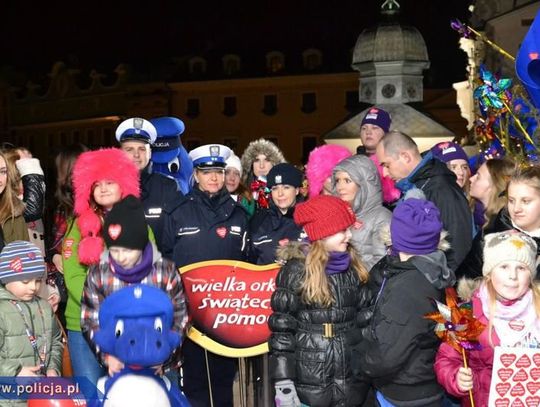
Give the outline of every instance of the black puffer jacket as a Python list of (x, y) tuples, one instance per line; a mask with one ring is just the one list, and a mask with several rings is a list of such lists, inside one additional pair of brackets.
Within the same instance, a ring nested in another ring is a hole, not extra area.
[[(294, 381), (300, 401), (312, 407), (323, 406), (357, 406), (362, 404), (367, 386), (352, 374), (351, 363), (351, 347), (360, 342), (361, 330), (357, 322), (358, 312), (369, 303), (369, 292), (352, 269), (344, 272), (328, 276), (332, 293), (336, 301), (330, 308), (304, 304), (301, 298), (300, 287), (305, 277), (305, 254), (310, 246), (291, 242), (280, 257), (287, 262), (281, 269), (276, 279), (276, 288), (271, 301), (273, 313), (269, 320), (269, 325), (272, 332), (269, 343), (270, 347), (270, 376), (275, 381), (290, 379)], [(325, 337), (325, 323), (330, 335)], [(333, 329), (333, 337), (330, 331), (330, 325)]]
[(388, 401), (397, 406), (439, 405), (443, 392), (436, 379), (433, 366), (439, 342), (434, 332), (434, 322), (424, 318), (425, 314), (436, 311), (431, 299), (444, 301), (444, 289), (456, 283), (454, 273), (446, 264), (444, 252), (438, 251), (428, 255), (414, 256), (403, 262), (396, 257), (386, 256), (371, 269), (370, 278), (375, 284), (369, 286), (379, 292), (373, 293), (376, 299), (369, 329), (364, 329), (363, 341), (354, 349), (352, 358), (355, 372), (373, 379), (373, 384), (384, 396)]

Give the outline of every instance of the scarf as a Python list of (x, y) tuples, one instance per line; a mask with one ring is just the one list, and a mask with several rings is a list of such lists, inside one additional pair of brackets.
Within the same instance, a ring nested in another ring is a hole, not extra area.
[(112, 272), (121, 280), (128, 283), (138, 283), (148, 275), (153, 269), (153, 248), (151, 243), (148, 243), (143, 252), (141, 256), (141, 261), (132, 268), (127, 270), (122, 267), (115, 262), (113, 258), (109, 255), (109, 262)]
[(346, 252), (330, 252), (328, 261), (325, 270), (326, 274), (329, 275), (340, 273), (348, 270), (350, 265), (351, 259), (349, 252), (345, 251)]
[(514, 347), (538, 347), (540, 340), (540, 321), (537, 317), (534, 305), (532, 290), (529, 289), (521, 298), (514, 301), (504, 301), (496, 300), (495, 315), (490, 316), (489, 311), (489, 297), (486, 285), (482, 284), (479, 290), (478, 294), (482, 304), (482, 310), (487, 319), (492, 321), (495, 330), (501, 342), (501, 346)]
[(411, 189), (416, 188), (416, 186), (411, 180), (418, 171), (429, 161), (433, 158), (431, 151), (426, 153), (419, 164), (416, 167), (407, 177), (402, 179), (395, 184), (396, 188), (402, 191), (402, 200), (404, 199), (404, 195)]

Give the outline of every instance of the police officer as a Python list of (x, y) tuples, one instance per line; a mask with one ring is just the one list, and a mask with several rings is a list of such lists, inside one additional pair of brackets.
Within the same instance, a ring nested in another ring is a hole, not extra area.
[[(161, 174), (153, 173), (150, 164), (150, 146), (156, 140), (157, 134), (155, 127), (145, 119), (136, 117), (124, 120), (118, 127), (116, 131), (116, 138), (121, 148), (128, 156), (140, 171), (141, 200), (144, 206), (146, 219), (154, 234), (158, 248), (165, 258), (172, 258), (172, 246), (167, 246), (164, 242), (170, 242), (173, 238), (166, 238), (164, 229), (165, 219), (168, 215), (182, 200), (182, 195), (175, 181)], [(110, 166), (114, 169), (114, 162)]]
[[(231, 198), (225, 186), (225, 177), (224, 172), (227, 158), (232, 154), (228, 147), (217, 144), (200, 146), (189, 153), (194, 165), (193, 179), (195, 183), (190, 193), (185, 196), (185, 200), (177, 207), (171, 215), (169, 226), (172, 230), (169, 236), (174, 235), (174, 261), (178, 267), (201, 261), (222, 259), (235, 260), (245, 260), (247, 225), (247, 212), (242, 206)], [(193, 407), (210, 405), (208, 381), (206, 370), (205, 352), (202, 348), (187, 338), (183, 346), (184, 363), (182, 367), (183, 375), (183, 389)], [(232, 387), (236, 369), (236, 360), (207, 352), (214, 406), (233, 407)]]
[(256, 264), (269, 264), (275, 262), (277, 247), (286, 245), (290, 241), (301, 239), (302, 228), (295, 224), (293, 216), (295, 206), (301, 196), (299, 193), (303, 178), (302, 172), (289, 163), (282, 163), (272, 167), (267, 176), (267, 186), (271, 191), (271, 200), (269, 209), (260, 208), (251, 220), (249, 227), (251, 238), (249, 252), (249, 261)]

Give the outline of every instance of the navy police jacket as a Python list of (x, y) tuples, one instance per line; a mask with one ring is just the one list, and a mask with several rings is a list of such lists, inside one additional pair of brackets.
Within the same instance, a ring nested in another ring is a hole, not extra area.
[(247, 231), (248, 219), (246, 210), (238, 203), (233, 200), (225, 188), (212, 197), (195, 187), (174, 210), (171, 214), (168, 224), (167, 238), (173, 237), (173, 259), (177, 267), (180, 267), (201, 261), (225, 259), (232, 260), (240, 260), (244, 261), (247, 247)]
[(166, 219), (168, 215), (183, 199), (183, 194), (179, 191), (177, 183), (172, 179), (160, 173), (152, 173), (149, 165), (141, 171), (140, 177), (141, 199), (144, 208), (146, 220), (154, 234), (156, 241), (159, 250), (165, 258), (172, 258), (172, 248), (163, 243), (172, 239), (164, 236)]
[(264, 265), (276, 262), (276, 251), (278, 247), (284, 246), (290, 242), (299, 240), (305, 236), (301, 227), (295, 224), (293, 219), (294, 207), (290, 208), (284, 215), (272, 202), (269, 209), (259, 209), (252, 218), (249, 225), (250, 242), (248, 259), (250, 263)]

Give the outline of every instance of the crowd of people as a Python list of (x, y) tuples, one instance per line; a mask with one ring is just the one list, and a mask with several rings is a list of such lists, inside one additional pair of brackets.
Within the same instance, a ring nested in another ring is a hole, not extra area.
[[(152, 145), (160, 134), (152, 122), (139, 118), (127, 119), (116, 128), (117, 147), (91, 150), (80, 144), (64, 148), (56, 158), (55, 205), (45, 207), (45, 178), (38, 159), (23, 147), (0, 151), (0, 376), (62, 376), (62, 325), (66, 330), (72, 373), (96, 383), (100, 377), (119, 373), (124, 367), (121, 360), (100, 351), (93, 338), (99, 327), (99, 309), (105, 298), (124, 287), (139, 283), (160, 288), (170, 298), (174, 311), (174, 330), (184, 337), (183, 344), (156, 372), (184, 392), (192, 406), (232, 406), (237, 360), (209, 352), (185, 336), (189, 323), (189, 309), (178, 268), (206, 260), (240, 260), (262, 265), (280, 263), (271, 305), (268, 370), (254, 362), (257, 375), (267, 375), (273, 384), (276, 406), (443, 406), (470, 405), (469, 390), (473, 390), (478, 406), (487, 406), (495, 346), (537, 347), (540, 342), (540, 292), (536, 284), (540, 237), (540, 167), (519, 168), (506, 158), (493, 158), (472, 169), (464, 149), (455, 142), (440, 143), (421, 153), (412, 137), (392, 128), (391, 115), (373, 106), (362, 120), (356, 155), (338, 145), (323, 145), (313, 150), (304, 169), (289, 163), (276, 145), (266, 139), (253, 140), (241, 154), (221, 144), (206, 144), (188, 152), (193, 171), (188, 187), (152, 169)], [(463, 367), (460, 353), (437, 339), (433, 322), (423, 317), (436, 310), (432, 300), (445, 301), (445, 288), (456, 287), (462, 301), (472, 301), (473, 314), (487, 326), (480, 338), (482, 350), (470, 352), (470, 367)], [(170, 134), (181, 122), (176, 118), (158, 118)], [(525, 329), (513, 330), (515, 320), (525, 322)]]

